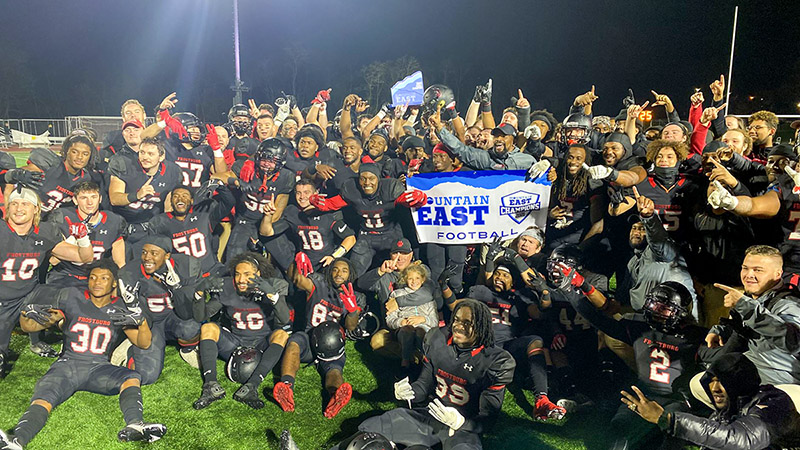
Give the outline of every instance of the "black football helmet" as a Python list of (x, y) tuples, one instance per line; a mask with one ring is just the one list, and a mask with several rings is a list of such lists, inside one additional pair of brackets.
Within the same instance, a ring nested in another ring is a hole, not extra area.
[(250, 110), (246, 105), (242, 104), (235, 104), (229, 109), (228, 116), (228, 120), (232, 122), (234, 117), (240, 116), (244, 116), (250, 119)]
[[(174, 118), (181, 122), (188, 135), (186, 138), (182, 138), (181, 141), (196, 146), (200, 145), (204, 141), (206, 134), (206, 130), (204, 125), (197, 116), (190, 112), (180, 112), (173, 115)], [(189, 131), (190, 127), (197, 127), (200, 133), (195, 135), (193, 139), (192, 133)]]
[(310, 339), (311, 349), (317, 360), (326, 361), (333, 361), (338, 359), (344, 354), (345, 348), (345, 336), (344, 331), (340, 325), (333, 321), (329, 320), (321, 323), (312, 329)]
[(345, 335), (348, 340), (362, 340), (371, 337), (380, 327), (380, 322), (377, 316), (371, 312), (366, 312), (360, 315), (357, 327), (353, 330), (345, 330)]
[(253, 157), (256, 167), (262, 176), (278, 173), (282, 169), (286, 162), (287, 153), (293, 150), (292, 144), (283, 138), (278, 137), (264, 140), (259, 145)]
[(424, 92), (421, 108), (422, 117), (426, 118), (435, 113), (439, 106), (443, 108), (447, 105), (455, 101), (454, 93), (449, 87), (439, 84), (428, 87)]
[[(243, 104), (235, 104), (230, 109), (228, 113), (228, 121), (232, 126), (236, 135), (249, 135), (252, 131), (252, 119), (249, 108)], [(233, 118), (241, 116), (245, 117), (249, 120), (246, 123), (233, 121)]]
[(562, 282), (564, 276), (558, 266), (560, 264), (566, 265), (575, 270), (582, 270), (582, 253), (578, 246), (573, 244), (562, 244), (553, 250), (547, 260), (546, 266), (548, 275), (551, 281), (557, 285)]
[(591, 133), (593, 130), (591, 118), (585, 114), (581, 113), (573, 113), (565, 118), (562, 124), (561, 135), (561, 142), (566, 145), (580, 144), (585, 145), (590, 141)]
[(359, 432), (340, 444), (338, 448), (346, 450), (392, 450), (396, 449), (395, 445), (389, 440), (381, 434), (373, 432)]
[(652, 288), (646, 295), (643, 310), (644, 317), (647, 323), (654, 329), (667, 333), (673, 333), (689, 317), (693, 300), (691, 294), (687, 288), (678, 282), (672, 281), (667, 281), (659, 284)]
[(252, 347), (238, 347), (230, 356), (226, 366), (226, 374), (231, 381), (242, 384), (246, 382), (255, 370), (260, 361), (262, 352)]

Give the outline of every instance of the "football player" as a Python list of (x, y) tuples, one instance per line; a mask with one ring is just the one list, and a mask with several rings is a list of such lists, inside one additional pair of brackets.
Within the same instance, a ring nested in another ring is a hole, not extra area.
[[(363, 294), (354, 292), (352, 284), (355, 280), (355, 272), (347, 259), (339, 258), (331, 263), (324, 273), (315, 272), (305, 276), (298, 271), (293, 271), (293, 280), (296, 286), (307, 293), (308, 297), (306, 308), (306, 325), (303, 331), (296, 331), (289, 339), (281, 363), (281, 379), (273, 388), (273, 397), (285, 412), (294, 411), (294, 390), (295, 377), (301, 363), (312, 363), (317, 357), (317, 368), (321, 376), (325, 388), (330, 395), (330, 399), (324, 411), (324, 417), (334, 418), (349, 401), (352, 395), (352, 386), (343, 380), (343, 370), (346, 360), (342, 341), (341, 351), (337, 354), (325, 356), (315, 355), (312, 351), (310, 337), (320, 325), (332, 323), (343, 324), (345, 330), (356, 330), (360, 314), (366, 306), (366, 300)], [(340, 328), (336, 327), (332, 332), (343, 334)]]
[(105, 395), (119, 395), (119, 402), (126, 425), (118, 434), (119, 441), (138, 441), (151, 442), (159, 439), (167, 432), (164, 424), (144, 423), (140, 375), (131, 369), (110, 365), (109, 360), (112, 346), (123, 334), (138, 347), (147, 348), (151, 342), (150, 328), (140, 309), (133, 305), (127, 307), (113, 295), (117, 286), (117, 268), (114, 262), (102, 260), (93, 264), (89, 274), (88, 289), (67, 288), (60, 290), (54, 299), (40, 298), (23, 309), (20, 321), (23, 330), (31, 332), (48, 328), (63, 321), (64, 342), (62, 355), (36, 383), (30, 406), (22, 416), (12, 435), (8, 436), (0, 431), (0, 447), (6, 449), (22, 449), (41, 431), (53, 409), (80, 390)]
[(480, 435), (488, 431), (500, 415), (506, 386), (513, 378), (515, 362), (508, 352), (494, 345), (491, 313), (486, 305), (471, 299), (465, 299), (456, 304), (449, 328), (435, 328), (428, 331), (423, 345), (424, 355), (422, 372), (416, 381), (410, 384), (407, 378), (394, 384), (395, 399), (420, 404), (433, 397), (426, 407), (410, 409), (398, 408), (368, 419), (359, 425), (359, 430), (379, 433), (393, 442), (408, 446), (421, 445), (431, 447), (442, 443), (443, 448), (482, 449)]
[[(28, 188), (14, 189), (7, 198), (6, 226), (0, 227), (0, 266), (2, 270), (0, 289), (0, 377), (4, 376), (9, 344), (12, 331), (18, 321), (20, 309), (31, 300), (40, 297), (39, 268), (46, 262), (47, 255), (52, 255), (63, 261), (86, 263), (92, 262), (93, 254), (87, 228), (82, 222), (68, 224), (70, 233), (76, 240), (74, 245), (63, 240), (55, 225), (47, 222), (40, 222), (40, 201), (36, 192)], [(42, 356), (56, 357), (57, 353), (43, 342), (39, 341), (34, 333), (31, 350)]]
[(250, 165), (252, 169), (252, 159), (259, 145), (259, 141), (251, 137), (253, 129), (252, 123), (253, 119), (247, 106), (243, 104), (236, 104), (231, 107), (228, 114), (228, 119), (232, 126), (234, 133), (230, 138), (229, 144), (229, 148), (233, 148), (234, 156), (237, 161), (251, 160)]
[[(88, 228), (94, 259), (98, 260), (104, 257), (111, 257), (118, 267), (124, 267), (126, 260), (125, 238), (127, 230), (127, 223), (118, 215), (109, 211), (101, 211), (100, 206), (102, 199), (100, 188), (94, 181), (86, 181), (75, 186), (74, 191), (73, 202), (76, 208), (64, 208), (60, 211), (63, 215), (63, 220), (58, 221), (63, 236), (69, 236), (69, 223), (85, 223)], [(49, 284), (59, 287), (72, 287), (81, 288), (85, 287), (88, 276), (88, 266), (80, 263), (65, 261), (51, 261), (54, 267), (48, 274), (47, 280)]]
[(295, 199), (297, 206), (288, 204), (281, 218), (273, 223), (273, 216), (276, 208), (272, 202), (265, 204), (264, 215), (259, 230), (260, 235), (269, 237), (285, 233), (293, 235), (293, 240), (298, 251), (295, 256), (295, 269), (302, 271), (304, 276), (313, 271), (318, 271), (327, 266), (335, 259), (345, 256), (356, 242), (355, 234), (343, 220), (339, 211), (328, 213), (319, 211), (310, 204), (309, 198), (318, 192), (314, 184), (310, 180), (301, 178), (295, 185)]
[(355, 245), (351, 250), (351, 256), (356, 276), (361, 276), (369, 269), (377, 252), (389, 250), (392, 244), (403, 238), (397, 215), (399, 211), (396, 207), (415, 208), (423, 205), (428, 201), (425, 193), (416, 189), (405, 193), (405, 188), (399, 180), (391, 178), (382, 178), (379, 166), (371, 162), (362, 162), (359, 169), (359, 178), (346, 181), (339, 195), (329, 198), (317, 194), (310, 197), (311, 204), (322, 211), (334, 211), (348, 205), (357, 213), (361, 220), (359, 234)]
[[(246, 165), (240, 161), (234, 164), (233, 171), (239, 174), (239, 189), (234, 192), (236, 199), (236, 209), (233, 228), (226, 247), (227, 259), (248, 251), (248, 243), (258, 239), (258, 229), (263, 216), (264, 205), (271, 202), (275, 205), (273, 220), (278, 220), (282, 215), (295, 182), (295, 175), (284, 167), (287, 152), (292, 150), (291, 144), (281, 138), (273, 138), (264, 141), (258, 146), (258, 150), (250, 162), (255, 161), (257, 165), (254, 174), (248, 179), (245, 169)], [(284, 271), (289, 266), (293, 253), (291, 244), (284, 235), (268, 241), (265, 245), (279, 268)]]
[(287, 153), (286, 168), (294, 172), (298, 179), (305, 173), (310, 176), (316, 175), (316, 166), (322, 164), (330, 166), (339, 158), (331, 149), (326, 146), (322, 132), (317, 125), (307, 124), (298, 131), (294, 138), (296, 149)]
[[(193, 190), (200, 188), (202, 184), (208, 180), (211, 174), (227, 172), (227, 168), (219, 138), (213, 125), (208, 124), (204, 125), (194, 114), (187, 112), (174, 114), (174, 119), (178, 120), (186, 131), (186, 133), (178, 134), (173, 133), (169, 134), (166, 144), (166, 160), (175, 163), (182, 171), (181, 185)], [(166, 109), (159, 114), (168, 113)]]
[[(285, 280), (275, 277), (276, 273), (273, 267), (263, 256), (250, 252), (232, 258), (229, 265), (233, 277), (204, 279), (198, 286), (198, 290), (209, 291), (204, 286), (211, 286), (218, 291), (206, 305), (207, 317), (215, 316), (217, 311), (222, 310), (222, 320), (202, 324), (199, 347), (201, 372), (203, 380), (202, 395), (193, 403), (194, 409), (202, 409), (225, 396), (225, 392), (217, 380), (217, 357), (228, 360), (233, 351), (240, 347), (254, 348), (263, 353), (255, 369), (248, 379), (234, 394), (234, 399), (256, 409), (263, 408), (264, 403), (258, 396), (259, 387), (264, 378), (279, 361), (289, 338), (287, 331), (291, 326), (290, 311), (285, 299), (288, 292), (288, 284)], [(202, 296), (197, 302), (205, 302)], [(224, 327), (219, 323), (226, 323), (229, 327)]]
[(121, 294), (126, 303), (139, 302), (152, 328), (152, 344), (146, 349), (131, 346), (131, 341), (125, 341), (115, 350), (113, 361), (122, 363), (140, 374), (142, 383), (146, 385), (154, 383), (159, 377), (163, 368), (165, 347), (168, 340), (177, 340), (181, 347), (180, 356), (196, 368), (197, 348), (200, 332), (200, 324), (192, 319), (184, 320), (176, 315), (172, 302), (173, 297), (179, 289), (191, 290), (204, 275), (197, 259), (180, 254), (171, 255), (172, 242), (168, 237), (157, 235), (148, 235), (142, 241), (141, 258), (126, 265), (119, 275)]

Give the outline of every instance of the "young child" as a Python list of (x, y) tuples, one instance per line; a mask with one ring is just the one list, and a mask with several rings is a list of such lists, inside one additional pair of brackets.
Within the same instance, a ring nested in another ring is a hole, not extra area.
[(392, 292), (386, 304), (387, 315), (386, 319), (387, 327), (391, 330), (396, 330), (397, 339), (401, 346), (401, 367), (406, 372), (410, 364), (411, 359), (416, 349), (421, 349), (423, 337), (428, 330), (438, 325), (438, 314), (432, 291), (429, 286), (423, 286), (428, 276), (426, 269), (419, 265), (411, 265), (402, 271), (400, 278), (400, 284), (406, 286)]

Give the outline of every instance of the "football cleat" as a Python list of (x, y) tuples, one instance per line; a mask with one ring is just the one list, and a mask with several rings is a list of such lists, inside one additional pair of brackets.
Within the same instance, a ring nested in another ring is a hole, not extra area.
[(192, 367), (196, 369), (200, 369), (199, 357), (199, 353), (198, 346), (193, 346), (191, 347), (181, 347), (179, 353), (181, 358), (188, 364)]
[(129, 350), (132, 345), (131, 341), (128, 339), (124, 339), (117, 347), (113, 352), (111, 356), (110, 363), (113, 365), (123, 367), (128, 367), (128, 354)]
[(54, 349), (48, 344), (43, 341), (41, 341), (35, 344), (31, 344), (29, 348), (35, 354), (41, 357), (48, 358), (56, 358), (59, 356), (59, 352)]
[(130, 424), (118, 432), (118, 439), (122, 442), (131, 442), (135, 441), (140, 442), (153, 442), (159, 439), (165, 435), (167, 430), (165, 425), (159, 424), (139, 422), (139, 423)]
[(295, 410), (295, 405), (292, 387), (288, 383), (282, 382), (275, 383), (273, 390), (273, 397), (284, 412), (291, 412)]
[(279, 450), (299, 450), (299, 448), (293, 439), (289, 430), (287, 428), (281, 432)]
[(562, 407), (569, 414), (576, 412), (589, 407), (594, 406), (594, 402), (590, 398), (585, 395), (581, 393), (576, 393), (571, 396), (567, 398), (560, 399), (556, 402), (557, 406)]
[(245, 383), (235, 392), (233, 396), (234, 400), (238, 401), (247, 405), (254, 409), (260, 409), (265, 406), (264, 402), (260, 398), (257, 389), (250, 385)]
[(6, 374), (6, 366), (5, 368), (6, 357), (5, 353), (1, 352), (0, 353), (0, 379), (1, 379), (5, 378)]
[(567, 412), (564, 407), (552, 403), (546, 395), (539, 395), (536, 400), (534, 415), (535, 419), (542, 421), (550, 419), (560, 420), (564, 418)]
[(324, 416), (330, 419), (334, 417), (347, 405), (351, 398), (352, 394), (352, 386), (345, 381), (336, 391), (330, 400), (324, 412)]
[(0, 450), (22, 450), (23, 446), (17, 441), (17, 439), (12, 436), (8, 435), (0, 429)]
[(197, 410), (205, 408), (215, 401), (219, 400), (225, 397), (226, 393), (224, 389), (217, 381), (210, 381), (203, 384), (201, 396), (193, 404), (193, 408)]

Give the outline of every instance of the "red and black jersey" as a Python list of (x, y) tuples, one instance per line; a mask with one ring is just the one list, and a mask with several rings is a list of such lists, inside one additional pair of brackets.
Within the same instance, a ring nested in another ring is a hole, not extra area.
[(508, 352), (497, 346), (487, 348), (481, 347), (462, 349), (453, 344), (451, 336), (446, 335), (442, 329), (435, 328), (428, 331), (423, 342), (424, 361), (422, 371), (418, 379), (412, 385), (416, 399), (424, 398), (431, 393), (446, 406), (456, 408), (466, 420), (461, 430), (482, 433), (498, 417), (501, 408), (506, 385), (512, 381), (516, 363)]
[[(164, 202), (169, 193), (180, 184), (182, 173), (178, 166), (170, 162), (161, 162), (150, 184), (155, 190), (155, 194), (136, 201), (124, 206), (114, 206), (113, 210), (128, 222), (136, 224), (146, 222), (156, 215), (163, 213), (164, 209)], [(145, 172), (137, 161), (136, 167), (120, 179), (126, 183), (126, 193), (137, 192), (152, 177)]]
[[(227, 324), (229, 331), (240, 339), (244, 344), (251, 344), (254, 348), (256, 343), (267, 338), (273, 330), (283, 328), (288, 323), (281, 323), (275, 312), (275, 307), (269, 300), (259, 301), (253, 301), (250, 295), (241, 296), (237, 291), (232, 278), (226, 277), (224, 281), (223, 291), (219, 295), (219, 301), (223, 307), (223, 323)], [(279, 294), (285, 296), (288, 292), (288, 284), (285, 280), (277, 279), (269, 279), (278, 288)]]
[(470, 288), (467, 297), (472, 298), (486, 304), (491, 312), (492, 316), (492, 323), (496, 344), (500, 345), (522, 335), (523, 330), (527, 327), (528, 323), (527, 307), (532, 304), (531, 300), (516, 291), (511, 291), (499, 293), (484, 285), (476, 285)]
[[(590, 228), (592, 224), (590, 211), (592, 199), (603, 195), (602, 190), (603, 185), (593, 180), (588, 180), (587, 192), (577, 195), (573, 192), (574, 180), (556, 180), (551, 191), (550, 208), (559, 207), (566, 210), (565, 218), (568, 225), (556, 229), (556, 220), (548, 217), (546, 234), (549, 239), (562, 239), (570, 235), (575, 235), (575, 239), (567, 241), (577, 243)], [(560, 184), (567, 183), (567, 190), (564, 198), (559, 198)]]
[(239, 183), (248, 185), (254, 188), (250, 192), (245, 193), (240, 190), (235, 192), (236, 202), (236, 208), (235, 217), (251, 220), (259, 220), (263, 217), (262, 208), (269, 201), (275, 201), (278, 195), (291, 193), (294, 188), (295, 182), (295, 176), (290, 170), (283, 169), (278, 173), (263, 179), (256, 175), (249, 183), (240, 179)]
[(321, 147), (310, 157), (305, 159), (301, 157), (299, 153), (296, 149), (287, 153), (286, 158), (285, 168), (293, 172), (298, 180), (305, 170), (313, 168), (317, 165), (322, 164), (334, 166), (334, 161), (339, 160), (336, 154), (328, 147)]
[[(308, 296), (307, 311), (306, 309), (307, 321), (305, 331), (309, 332), (314, 327), (325, 321), (330, 320), (340, 323), (344, 316), (347, 314), (342, 301), (339, 297), (340, 292), (339, 288), (330, 286), (324, 275), (315, 271), (308, 276), (314, 286), (313, 290)], [(356, 291), (357, 304), (364, 310), (366, 307), (366, 297), (361, 293)]]
[[(98, 211), (99, 221), (95, 224), (87, 223), (95, 261), (111, 255), (111, 248), (114, 243), (125, 238), (127, 233), (127, 224), (121, 216), (108, 211)], [(86, 264), (61, 261), (52, 271), (61, 272), (82, 279), (86, 279), (88, 273)], [(81, 222), (85, 220), (75, 208), (68, 209), (64, 208), (62, 215), (73, 223)], [(61, 220), (58, 225), (63, 236), (69, 236), (69, 226), (65, 220)]]
[[(682, 173), (671, 187), (666, 187), (661, 184), (650, 174), (643, 182), (636, 185), (639, 195), (649, 198), (654, 202), (654, 208), (667, 231), (673, 236), (683, 236), (688, 233), (692, 224), (692, 214), (698, 203), (703, 205), (700, 195), (700, 185), (692, 178)], [(684, 241), (680, 238), (675, 237), (680, 242)]]
[(82, 169), (73, 175), (66, 170), (65, 162), (61, 162), (52, 166), (44, 172), (45, 178), (42, 186), (37, 189), (40, 199), (42, 203), (41, 208), (42, 213), (48, 213), (64, 205), (73, 206), (72, 199), (74, 186), (85, 181), (92, 181), (91, 175), (89, 171)]
[(16, 299), (20, 299), (32, 291), (38, 283), (39, 279), (38, 270), (45, 262), (48, 254), (58, 243), (62, 242), (61, 236), (54, 224), (43, 221), (38, 227), (33, 227), (28, 234), (21, 236), (16, 233), (7, 222), (0, 224), (0, 282), (0, 301)]
[(302, 251), (308, 255), (316, 271), (322, 267), (319, 262), (323, 257), (331, 255), (337, 246), (345, 237), (355, 235), (343, 220), (341, 212), (321, 212), (315, 209), (308, 213), (302, 211), (294, 205), (287, 205), (281, 218), (273, 224), (274, 234), (280, 234), (288, 231), (295, 244), (297, 251)]
[(184, 186), (193, 190), (199, 188), (210, 176), (210, 170), (214, 163), (213, 150), (207, 145), (203, 144), (187, 150), (176, 138), (166, 140), (166, 161), (174, 162), (180, 169), (182, 173), (181, 181), (180, 185)]
[(396, 208), (395, 201), (405, 190), (403, 185), (398, 179), (380, 179), (376, 192), (368, 196), (363, 193), (359, 187), (357, 177), (347, 180), (342, 186), (340, 195), (357, 214), (360, 218), (359, 234), (380, 234), (396, 232), (400, 233), (398, 218), (396, 216)]
[[(633, 342), (633, 347), (639, 379), (651, 392), (663, 395), (677, 394), (676, 387), (686, 387), (690, 378), (701, 370), (697, 362), (697, 353), (699, 345), (704, 344), (704, 339), (707, 333), (706, 329), (695, 326), (688, 326), (678, 334), (669, 334), (652, 329), (648, 324), (642, 321), (628, 320), (623, 320), (621, 324), (625, 326)], [(675, 382), (683, 376), (683, 381)]]
[(113, 298), (109, 304), (99, 308), (91, 301), (88, 291), (71, 288), (66, 288), (59, 291), (53, 308), (60, 311), (64, 315), (65, 319), (63, 327), (64, 341), (62, 349), (62, 356), (71, 359), (76, 359), (89, 362), (107, 363), (117, 343), (121, 341), (124, 333), (122, 328), (111, 323), (110, 314), (128, 311), (121, 299)]
[(777, 220), (780, 225), (783, 237), (778, 246), (784, 258), (784, 267), (791, 268), (794, 272), (800, 270), (800, 195), (794, 192), (794, 184), (789, 177), (781, 175), (778, 179), (769, 185), (768, 190), (774, 191), (778, 194), (781, 205)]
[(235, 135), (231, 137), (227, 148), (232, 149), (236, 161), (251, 159), (256, 152), (259, 145), (259, 141), (251, 137), (247, 136), (240, 137)]

